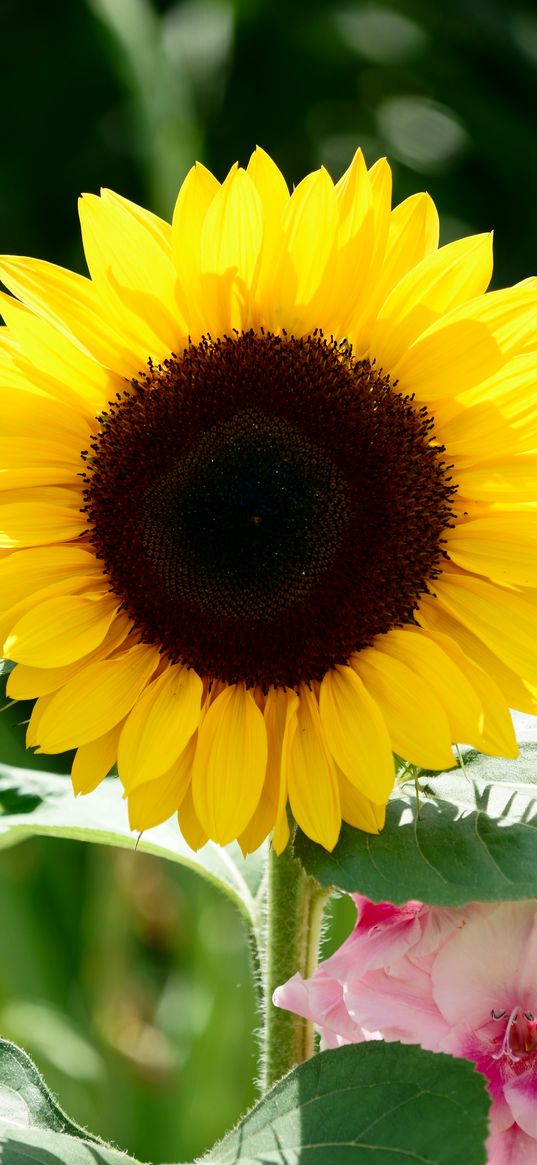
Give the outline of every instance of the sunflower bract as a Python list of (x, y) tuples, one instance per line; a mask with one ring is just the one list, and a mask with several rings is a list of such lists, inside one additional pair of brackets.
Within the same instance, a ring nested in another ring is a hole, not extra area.
[(222, 185), (198, 163), (181, 185), (171, 226), (111, 191), (81, 198), (80, 213), (89, 279), (32, 258), (4, 257), (0, 276), (14, 296), (1, 295), (0, 363), (3, 391), (0, 612), (4, 656), (17, 663), (7, 683), (10, 698), (36, 699), (27, 744), (49, 754), (75, 748), (74, 791), (88, 793), (116, 766), (128, 798), (131, 828), (142, 831), (175, 814), (190, 846), (236, 839), (248, 853), (270, 834), (278, 853), (288, 843), (288, 804), (304, 833), (331, 850), (344, 820), (371, 833), (380, 831), (394, 778), (393, 752), (419, 766), (441, 770), (454, 764), (452, 743), (463, 742), (491, 755), (517, 755), (508, 707), (537, 712), (536, 588), (537, 584), (537, 280), (486, 294), (492, 268), (491, 236), (481, 235), (439, 247), (437, 211), (427, 194), (417, 194), (391, 210), (391, 170), (383, 159), (368, 170), (360, 150), (337, 185), (323, 168), (307, 176), (291, 194), (269, 155), (257, 148), (245, 170), (234, 166)]

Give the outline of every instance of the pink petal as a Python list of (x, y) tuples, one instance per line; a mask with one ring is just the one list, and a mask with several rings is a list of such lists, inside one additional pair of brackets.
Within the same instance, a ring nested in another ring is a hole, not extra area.
[(476, 908), (464, 927), (453, 934), (439, 951), (432, 971), (433, 991), (436, 1003), (448, 1022), (452, 1024), (464, 1023), (475, 1029), (481, 1027), (489, 1018), (491, 1009), (510, 1008), (518, 1004), (523, 1007), (534, 1008), (535, 1004), (530, 986), (531, 977), (535, 970), (537, 950), (536, 907), (534, 901), (511, 903), (502, 903), (493, 910), (480, 911)]
[(368, 969), (390, 965), (408, 952), (421, 939), (421, 928), (417, 917), (424, 908), (420, 902), (410, 902), (399, 908), (385, 902), (376, 904), (359, 895), (352, 895), (360, 913), (355, 929), (339, 950), (324, 964), (342, 983), (352, 974), (365, 973)]
[[(364, 1038), (361, 1028), (353, 1022), (344, 1003), (342, 986), (336, 980), (325, 974), (323, 965), (307, 981), (298, 973), (274, 992), (273, 1002), (276, 1006), (292, 1011), (316, 1024), (321, 1031), (324, 1046), (339, 1046), (339, 1042), (361, 1042)], [(332, 1042), (335, 1037), (336, 1043)]]
[(505, 1097), (511, 1109), (515, 1121), (528, 1136), (534, 1138), (537, 1145), (537, 1058), (534, 1054), (531, 1058), (532, 1063), (528, 1070), (520, 1075), (512, 1077), (504, 1086)]
[(449, 1027), (437, 1007), (432, 994), (430, 976), (408, 958), (399, 961), (390, 971), (374, 970), (361, 977), (351, 977), (344, 987), (344, 999), (348, 1012), (356, 1024), (370, 1031), (379, 1031), (385, 1040), (400, 1040), (406, 1043), (420, 1043), (424, 1048), (435, 1051), (449, 1032)]
[(515, 1125), (502, 1132), (490, 1134), (486, 1144), (488, 1154), (487, 1165), (537, 1165), (537, 1141), (529, 1137), (520, 1129)]

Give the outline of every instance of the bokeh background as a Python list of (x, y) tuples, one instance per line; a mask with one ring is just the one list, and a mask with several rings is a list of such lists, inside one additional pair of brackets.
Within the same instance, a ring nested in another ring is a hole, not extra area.
[[(109, 186), (169, 217), (181, 179), (197, 157), (222, 179), (235, 158), (244, 164), (257, 142), (272, 154), (292, 184), (322, 163), (338, 178), (361, 143), (370, 164), (386, 152), (393, 162), (396, 200), (427, 188), (440, 207), (444, 241), (472, 232), (495, 229), (496, 287), (522, 279), (537, 270), (537, 184), (535, 102), (537, 63), (537, 12), (533, 0), (389, 0), (86, 0), (0, 0), (0, 59), (3, 106), (0, 134), (0, 251), (34, 255), (84, 271), (76, 209), (77, 194)], [(255, 1097), (257, 1013), (245, 934), (233, 907), (193, 875), (146, 856), (59, 841), (34, 840), (0, 853), (0, 1032), (28, 1048), (71, 1116), (142, 1159), (187, 1161), (210, 1145)], [(32, 759), (24, 750), (25, 705), (16, 705), (0, 714), (0, 762), (68, 771), (69, 757)], [(346, 903), (339, 902), (329, 943), (339, 942), (353, 922)]]

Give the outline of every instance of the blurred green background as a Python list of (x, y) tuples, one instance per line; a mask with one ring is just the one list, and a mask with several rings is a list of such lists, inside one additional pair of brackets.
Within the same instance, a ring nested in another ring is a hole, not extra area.
[[(360, 143), (370, 163), (386, 152), (393, 161), (396, 199), (427, 188), (441, 211), (444, 241), (470, 232), (495, 229), (496, 286), (522, 279), (537, 269), (537, 172), (535, 142), (535, 90), (537, 66), (537, 12), (533, 1), (475, 0), (334, 3), (325, 0), (19, 0), (0, 0), (0, 55), (4, 109), (0, 153), (0, 251), (36, 255), (84, 271), (76, 211), (77, 193), (109, 186), (169, 217), (179, 183), (196, 157), (222, 178), (235, 158), (245, 163), (257, 142), (272, 154), (292, 183), (323, 162), (337, 178)], [(231, 905), (195, 877), (145, 856), (58, 841), (37, 840), (0, 854), (0, 1031), (27, 1047), (72, 1116), (145, 1160), (188, 1160), (210, 1145), (255, 1097), (255, 999), (243, 926)], [(0, 761), (17, 764), (32, 763), (23, 746), (27, 707), (18, 704), (0, 715)], [(347, 903), (339, 904), (330, 943), (339, 942), (353, 921)], [(68, 770), (68, 758), (43, 759), (40, 767)]]

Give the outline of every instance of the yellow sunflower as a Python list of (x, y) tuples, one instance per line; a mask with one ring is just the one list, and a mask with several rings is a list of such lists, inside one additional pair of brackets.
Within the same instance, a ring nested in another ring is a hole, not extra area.
[(463, 741), (488, 754), (517, 755), (508, 707), (537, 712), (536, 588), (537, 280), (485, 295), (492, 271), (491, 237), (486, 233), (438, 247), (438, 214), (426, 193), (412, 196), (391, 211), (391, 172), (384, 159), (368, 170), (360, 151), (337, 185), (323, 168), (307, 176), (290, 195), (277, 166), (258, 148), (245, 169), (234, 167), (222, 185), (198, 163), (180, 189), (171, 225), (110, 191), (82, 197), (80, 211), (89, 279), (35, 259), (5, 257), (0, 275), (14, 296), (2, 295), (1, 373), (3, 382), (1, 620), (4, 656), (17, 663), (8, 680), (10, 698), (36, 698), (27, 744), (49, 754), (75, 748), (74, 791), (87, 794), (116, 766), (128, 799), (131, 827), (141, 831), (175, 814), (191, 847), (237, 838), (246, 853), (271, 833), (278, 852), (288, 840), (287, 804), (304, 833), (331, 850), (343, 820), (371, 833), (380, 830), (394, 776), (393, 751), (417, 765), (440, 770), (453, 764), (452, 742)]

